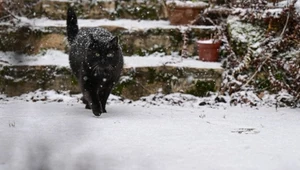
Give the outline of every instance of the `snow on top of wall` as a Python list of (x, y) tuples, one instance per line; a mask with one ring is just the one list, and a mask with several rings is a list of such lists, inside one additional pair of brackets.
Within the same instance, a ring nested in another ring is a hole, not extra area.
[(274, 9), (269, 9), (265, 10), (262, 16), (264, 18), (266, 18), (270, 16), (274, 18), (279, 18), (281, 13), (282, 13), (283, 9), (281, 8), (276, 8)]
[[(68, 0), (50, 0), (48, 1), (59, 2), (79, 2), (79, 0), (78, 1), (74, 0), (76, 1)], [(84, 0), (86, 1), (88, 0)]]
[[(156, 28), (167, 29), (173, 29), (177, 28), (182, 29), (189, 28), (186, 26), (178, 26), (170, 25), (170, 21), (158, 20), (140, 20), (120, 19), (116, 20), (100, 19), (79, 19), (78, 22), (79, 27), (88, 27), (109, 26), (121, 27), (130, 31), (139, 30), (144, 30)], [(20, 21), (21, 22), (17, 25), (20, 26), (29, 26), (35, 29), (42, 29), (46, 27), (66, 27), (66, 21), (64, 20), (51, 20), (47, 18), (42, 18), (30, 19), (23, 17), (19, 17)], [(188, 27), (191, 28), (210, 29), (214, 29), (217, 27), (215, 26), (198, 26), (192, 25)], [(10, 25), (10, 23), (5, 22), (1, 22), (0, 25)]]
[[(275, 18), (279, 18), (279, 17), (283, 10), (282, 8), (276, 8), (272, 9), (268, 9), (264, 10), (262, 14), (261, 15), (262, 18), (272, 17)], [(252, 13), (252, 12), (256, 15), (260, 14), (256, 12), (255, 9), (239, 8), (234, 8), (232, 12), (234, 14), (239, 14), (240, 16), (244, 16), (248, 14), (248, 13)]]
[(198, 40), (197, 43), (200, 44), (213, 44), (219, 41), (215, 39), (209, 39), (207, 40)]
[[(282, 1), (277, 3), (276, 4), (274, 7), (273, 3), (268, 3), (268, 7), (270, 7), (270, 9), (266, 9), (262, 15), (263, 18), (270, 17), (270, 16), (274, 18), (278, 18), (281, 13), (282, 11), (283, 13), (283, 8), (288, 6), (292, 4), (292, 0), (284, 0), (286, 1)], [(233, 13), (241, 13), (241, 15), (245, 15), (247, 11), (248, 13), (250, 9), (251, 11), (255, 13), (253, 14), (256, 14), (256, 9), (236, 8), (234, 8), (233, 11)], [(294, 6), (297, 12), (300, 14), (300, 0), (297, 0), (297, 1)]]
[[(282, 8), (283, 7), (289, 6), (292, 2), (292, 0), (287, 0), (279, 2), (278, 2), (277, 6)], [(300, 13), (300, 0), (297, 0), (296, 4), (295, 2), (295, 7), (297, 12)], [(272, 2), (272, 4), (271, 7), (273, 4)]]
[(208, 6), (208, 3), (200, 1), (195, 1), (197, 2), (191, 1), (185, 1), (173, 0), (169, 0), (166, 2), (168, 6), (170, 4), (174, 4), (178, 7), (204, 7)]
[[(93, 2), (91, 3), (100, 2), (113, 2), (118, 0), (50, 0), (48, 1), (59, 2)], [(144, 2), (148, 0), (146, 0), (135, 0), (138, 2)]]
[(298, 13), (300, 13), (300, 0), (297, 0), (296, 4), (295, 2), (295, 7)]
[[(125, 64), (124, 65), (125, 68), (148, 67), (154, 67), (166, 65), (166, 66), (183, 67), (201, 68), (214, 69), (221, 69), (221, 63), (215, 62), (204, 62), (191, 58), (185, 59), (175, 54), (173, 55), (164, 55), (160, 53), (155, 53), (148, 56), (143, 57), (139, 56), (124, 57)], [(30, 66), (37, 65), (55, 65), (60, 66), (69, 67), (68, 55), (60, 51), (54, 50), (48, 50), (44, 53), (28, 56), (28, 55), (13, 53), (15, 52), (0, 52), (0, 65), (32, 65)]]

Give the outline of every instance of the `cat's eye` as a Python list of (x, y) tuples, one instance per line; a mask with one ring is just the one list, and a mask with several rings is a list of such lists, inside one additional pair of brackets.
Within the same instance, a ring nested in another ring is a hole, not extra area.
[(95, 54), (98, 58), (100, 55), (99, 53), (95, 53)]
[(107, 57), (113, 57), (113, 55), (114, 54), (111, 53), (107, 54)]

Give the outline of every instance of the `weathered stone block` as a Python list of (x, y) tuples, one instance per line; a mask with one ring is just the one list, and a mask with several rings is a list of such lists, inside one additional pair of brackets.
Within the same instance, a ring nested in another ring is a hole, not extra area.
[(166, 19), (167, 17), (166, 7), (163, 2), (158, 0), (150, 1), (97, 1), (96, 3), (86, 2), (80, 2), (74, 1), (76, 2), (60, 1), (50, 1), (44, 0), (40, 1), (32, 10), (32, 14), (28, 17), (45, 17), (56, 20), (66, 19), (66, 12), (68, 7), (72, 6), (75, 10), (78, 15), (78, 18), (85, 19), (91, 18), (94, 19), (117, 19), (115, 18), (124, 19), (138, 19), (153, 20)]
[[(136, 100), (143, 96), (146, 96), (154, 93), (161, 92), (166, 94), (176, 92), (190, 93), (191, 94), (201, 96), (205, 96), (208, 91), (215, 91), (219, 89), (221, 82), (222, 69), (218, 69), (181, 68), (170, 66), (160, 66), (158, 67), (149, 67), (125, 68), (120, 81), (113, 90), (113, 93), (130, 99)], [(14, 96), (18, 95), (39, 89), (46, 90), (69, 90), (73, 93), (80, 93), (77, 82), (69, 68), (54, 66), (4, 66), (0, 72), (0, 87), (1, 93), (7, 94), (9, 96)]]
[(57, 90), (69, 90), (78, 93), (79, 91), (76, 80), (73, 77), (69, 69), (63, 67), (49, 66), (4, 66), (0, 72), (0, 85), (1, 93), (7, 94), (9, 96), (14, 96), (19, 95), (40, 89), (44, 90), (48, 90), (52, 89)]
[(73, 7), (78, 15), (78, 18), (86, 19), (87, 18), (100, 19), (102, 18), (113, 19), (115, 18), (115, 14), (116, 2), (114, 1), (100, 1), (96, 3), (98, 4), (86, 3), (73, 2), (63, 1), (50, 1), (44, 0), (42, 1), (41, 1), (34, 7), (33, 12), (36, 14), (31, 16), (32, 17), (46, 17), (50, 19), (59, 20), (64, 20), (66, 19), (67, 9), (71, 6)]
[[(153, 28), (146, 30), (128, 30), (124, 28), (116, 26), (105, 26), (107, 29), (120, 38), (120, 44), (123, 50), (124, 55), (130, 56), (133, 55), (145, 55), (157, 52), (163, 52), (167, 54), (171, 54), (171, 52), (179, 52), (182, 50), (183, 42), (183, 37), (182, 30), (176, 27), (167, 29), (157, 28)], [(42, 50), (51, 49), (55, 49), (63, 51), (66, 51), (68, 47), (65, 36), (66, 32), (65, 27), (45, 27), (40, 29), (36, 29), (28, 27), (22, 27), (18, 29), (8, 28), (3, 26), (2, 28), (11, 29), (11, 31), (5, 32), (0, 32), (0, 51), (13, 51), (21, 53), (36, 54)], [(187, 38), (187, 49), (190, 55), (196, 55), (195, 41), (199, 39), (209, 38), (211, 34), (213, 34), (215, 30), (209, 27), (207, 28), (201, 28), (194, 27), (186, 30)]]

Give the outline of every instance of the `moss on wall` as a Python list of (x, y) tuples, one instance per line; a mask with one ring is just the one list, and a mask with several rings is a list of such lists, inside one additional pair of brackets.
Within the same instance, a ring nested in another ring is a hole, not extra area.
[(93, 3), (86, 3), (62, 1), (40, 1), (32, 10), (35, 15), (30, 15), (27, 17), (46, 17), (50, 19), (59, 20), (64, 20), (66, 19), (67, 9), (71, 6), (73, 7), (78, 17), (78, 18), (87, 19), (87, 18), (100, 19), (105, 18), (110, 19), (114, 19), (115, 17), (115, 13), (111, 12), (109, 12), (115, 10), (115, 2), (111, 1), (112, 2), (106, 1), (100, 1), (95, 4)]
[[(120, 81), (113, 90), (113, 94), (119, 95), (131, 99), (136, 100), (143, 96), (146, 96), (161, 91), (166, 94), (176, 92), (186, 92), (194, 95), (205, 96), (208, 91), (215, 91), (220, 84), (221, 75), (216, 71), (212, 74), (208, 73), (208, 70), (197, 69), (193, 68), (180, 68), (164, 66), (159, 67), (141, 67), (133, 69), (129, 68), (124, 69), (122, 77)], [(9, 96), (13, 96), (18, 95), (39, 89), (49, 90), (47, 89), (62, 90), (70, 90), (70, 93), (80, 93), (77, 80), (72, 74), (70, 69), (66, 67), (48, 66), (4, 66), (0, 71), (0, 92), (8, 95)], [(203, 81), (197, 81), (190, 83), (187, 82), (187, 76), (193, 76), (195, 80), (204, 79)], [(196, 74), (199, 72), (203, 72), (203, 74)]]
[(68, 7), (72, 6), (75, 10), (78, 15), (78, 18), (82, 18), (87, 19), (87, 18), (100, 19), (104, 18), (109, 19), (123, 18), (130, 19), (140, 19), (151, 20), (166, 19), (167, 17), (165, 6), (163, 5), (162, 1), (157, 0), (153, 1), (144, 1), (140, 2), (136, 1), (97, 1), (96, 3), (84, 2), (79, 2), (57, 1), (41, 1), (32, 8), (34, 9), (29, 9), (30, 15), (27, 17), (45, 17), (56, 20), (61, 19), (66, 19), (66, 12)]
[[(131, 31), (124, 28), (111, 26), (106, 26), (106, 28), (111, 31), (114, 35), (118, 36), (120, 40), (120, 44), (123, 50), (124, 55), (137, 55), (144, 56), (155, 52), (159, 52), (167, 54), (171, 54), (171, 52), (179, 52), (182, 50), (183, 38), (181, 31), (177, 28), (169, 29), (154, 28), (146, 30), (139, 30)], [(0, 32), (0, 51), (14, 51), (19, 53), (36, 54), (40, 52), (41, 50), (54, 49), (65, 51), (67, 50), (67, 42), (65, 38), (66, 31), (64, 27), (46, 27), (41, 30), (36, 30), (32, 28), (26, 27), (22, 27), (18, 29), (9, 27), (10, 28), (3, 27), (3, 29), (12, 29), (12, 31), (6, 32)], [(194, 47), (195, 45), (195, 38), (194, 36), (197, 29), (188, 33), (188, 49), (189, 53), (195, 55), (197, 51)], [(198, 36), (203, 38), (208, 35), (211, 30), (202, 30), (198, 27), (198, 32), (202, 32)]]
[(72, 76), (71, 71), (67, 68), (63, 67), (49, 66), (4, 66), (0, 71), (0, 86), (1, 92), (10, 95), (8, 96), (13, 96), (18, 95), (39, 89), (46, 90), (46, 89), (65, 90), (70, 90), (74, 92), (79, 92), (78, 88), (77, 83)]
[(20, 53), (26, 53), (31, 54), (36, 52), (36, 42), (40, 40), (42, 36), (42, 32), (38, 30), (33, 30), (28, 27), (21, 27), (15, 31), (3, 32), (0, 33), (0, 50), (3, 51), (14, 51)]
[(135, 2), (130, 4), (126, 3), (119, 3), (120, 6), (117, 7), (116, 12), (116, 17), (121, 18), (139, 19), (148, 20), (158, 20), (159, 18), (158, 12), (157, 12), (156, 8), (159, 8), (154, 4), (149, 5), (146, 3), (139, 3)]
[(193, 87), (190, 89), (186, 91), (186, 93), (191, 94), (197, 96), (203, 97), (208, 96), (209, 92), (214, 92), (216, 91), (215, 87), (216, 85), (215, 81), (209, 81), (197, 80)]

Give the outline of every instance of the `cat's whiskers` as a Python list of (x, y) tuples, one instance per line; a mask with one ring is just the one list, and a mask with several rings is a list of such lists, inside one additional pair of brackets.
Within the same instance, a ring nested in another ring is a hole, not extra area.
[(100, 63), (94, 63), (96, 64), (92, 65), (92, 68), (91, 66), (93, 74), (96, 75), (100, 75), (100, 74), (102, 70), (99, 64)]
[(100, 76), (100, 72), (101, 70), (99, 66), (98, 66), (97, 72)]
[(93, 65), (92, 64), (92, 68), (91, 66), (93, 72), (97, 70), (99, 66), (97, 63)]

